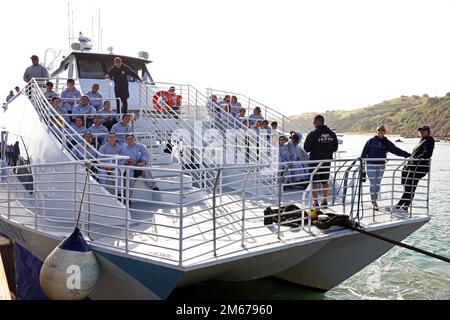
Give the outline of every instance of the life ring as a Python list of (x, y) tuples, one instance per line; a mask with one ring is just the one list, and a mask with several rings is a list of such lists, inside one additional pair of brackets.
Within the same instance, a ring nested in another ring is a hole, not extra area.
[[(181, 106), (181, 101), (182, 97), (179, 95), (177, 95), (175, 100), (175, 102), (172, 94), (166, 91), (158, 91), (153, 97), (152, 101), (154, 106), (156, 110), (166, 113), (170, 111), (174, 106), (177, 107)], [(163, 106), (161, 104), (161, 100), (163, 100), (164, 101)]]
[[(155, 108), (157, 110), (161, 112), (167, 113), (172, 108), (174, 104), (172, 96), (169, 92), (165, 91), (158, 91), (153, 97), (152, 101)], [(160, 105), (162, 99), (164, 101), (163, 106)]]

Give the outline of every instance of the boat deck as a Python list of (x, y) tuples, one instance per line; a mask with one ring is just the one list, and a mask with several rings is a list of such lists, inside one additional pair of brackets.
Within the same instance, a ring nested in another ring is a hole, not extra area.
[[(179, 266), (181, 260), (184, 267), (231, 258), (237, 255), (253, 254), (267, 250), (273, 250), (288, 245), (296, 245), (324, 238), (331, 238), (348, 231), (340, 227), (334, 226), (326, 230), (321, 230), (312, 225), (308, 225), (309, 220), (305, 218), (303, 226), (293, 227), (280, 224), (279, 229), (276, 224), (264, 225), (264, 210), (268, 207), (277, 208), (277, 204), (266, 198), (243, 200), (240, 195), (222, 194), (216, 207), (214, 220), (213, 199), (208, 199), (188, 207), (172, 206), (158, 206), (142, 202), (135, 202), (130, 205), (130, 218), (127, 225), (104, 226), (82, 222), (79, 226), (92, 246), (126, 253), (145, 259), (150, 259)], [(0, 192), (1, 214), (6, 218), (5, 208), (9, 207), (11, 220), (24, 225), (58, 236), (67, 236), (75, 222), (62, 222), (55, 218), (36, 217), (30, 208), (25, 208), (27, 201), (22, 197), (20, 201), (10, 198), (8, 201), (6, 192)], [(365, 204), (361, 226), (372, 228), (405, 223), (423, 216), (404, 214), (393, 214), (389, 212), (390, 200), (380, 201), (380, 211), (375, 211)], [(301, 199), (301, 192), (289, 192), (284, 200), (301, 207), (301, 202), (296, 202), (296, 198)], [(343, 214), (341, 205), (335, 205), (321, 211), (325, 213)], [(28, 195), (30, 205), (34, 197), (29, 191), (23, 191), (21, 196)]]

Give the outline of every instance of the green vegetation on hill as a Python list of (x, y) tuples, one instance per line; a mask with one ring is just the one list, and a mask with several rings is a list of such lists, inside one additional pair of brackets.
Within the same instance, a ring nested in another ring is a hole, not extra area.
[[(428, 97), (428, 95), (407, 97), (405, 96), (380, 103), (369, 107), (346, 111), (328, 111), (321, 114), (325, 117), (326, 123), (330, 128), (335, 128), (337, 132), (344, 132), (361, 133), (374, 132), (378, 125), (385, 125), (389, 134), (395, 133), (407, 136), (417, 136), (417, 127), (425, 124), (430, 126), (433, 135), (437, 137), (450, 137), (450, 93), (443, 97)], [(290, 117), (291, 120), (295, 120), (301, 127), (309, 130), (313, 130), (312, 119), (318, 113), (306, 113)], [(299, 128), (289, 128), (290, 130)]]

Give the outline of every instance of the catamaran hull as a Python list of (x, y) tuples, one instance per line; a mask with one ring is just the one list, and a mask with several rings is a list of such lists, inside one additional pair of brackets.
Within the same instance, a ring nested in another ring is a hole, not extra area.
[[(243, 281), (257, 279), (273, 275), (285, 280), (322, 291), (327, 291), (344, 281), (391, 249), (393, 245), (355, 232), (342, 230), (336, 232), (335, 236), (327, 237), (322, 240), (291, 244), (277, 249), (273, 248), (257, 254), (223, 260), (219, 263), (213, 261), (192, 267), (184, 268), (171, 267), (156, 264), (149, 260), (136, 260), (120, 253), (107, 252), (93, 248), (100, 267), (100, 276), (96, 289), (89, 295), (90, 299), (165, 299), (176, 288), (212, 279), (227, 281)], [(16, 244), (27, 250), (41, 262), (45, 260), (48, 254), (63, 240), (0, 218), (0, 232), (12, 239)], [(425, 217), (397, 224), (370, 229), (375, 233), (397, 240), (402, 240), (426, 223), (430, 218)], [(40, 262), (36, 267), (40, 269)], [(39, 273), (35, 269), (34, 274)]]
[[(277, 277), (284, 280), (312, 288), (324, 292), (329, 290), (341, 283), (355, 274), (390, 250), (394, 245), (384, 241), (362, 234), (353, 231), (351, 236), (327, 239), (325, 244), (314, 254), (309, 257), (298, 264), (275, 275)], [(366, 230), (391, 239), (399, 241), (404, 239), (430, 220), (429, 216), (419, 219), (415, 219), (398, 225), (390, 226), (383, 226), (383, 228), (372, 228)]]

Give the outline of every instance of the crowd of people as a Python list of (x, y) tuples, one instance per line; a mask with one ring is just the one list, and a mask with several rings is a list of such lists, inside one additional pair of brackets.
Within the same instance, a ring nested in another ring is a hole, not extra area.
[[(134, 127), (131, 114), (124, 114), (121, 121), (112, 126), (111, 131), (102, 125), (100, 115), (94, 116), (93, 124), (88, 128), (84, 127), (83, 117), (76, 117), (76, 121), (73, 127), (75, 131), (81, 135), (83, 139), (81, 140), (75, 136), (69, 143), (74, 155), (81, 160), (96, 160), (97, 157), (103, 157), (109, 155), (121, 155), (130, 157), (126, 160), (121, 160), (117, 163), (135, 167), (148, 167), (150, 164), (150, 157), (146, 146), (138, 143), (134, 134)], [(142, 176), (147, 186), (153, 190), (159, 190), (152, 174), (150, 170), (146, 169), (141, 170), (137, 169), (131, 169), (128, 174), (134, 178)], [(108, 175), (117, 175), (116, 169), (111, 166), (102, 166), (95, 169), (101, 183), (106, 183)], [(135, 179), (129, 181), (130, 187), (134, 187)]]
[(246, 114), (247, 110), (243, 108), (236, 95), (225, 95), (222, 100), (218, 101), (217, 95), (211, 95), (210, 99), (208, 102), (207, 107), (211, 110), (215, 110), (214, 119), (215, 127), (222, 130), (245, 128), (252, 129), (258, 136), (262, 129), (267, 135), (277, 134), (282, 133), (278, 129), (278, 123), (275, 121), (270, 122), (262, 116), (261, 107), (254, 107), (253, 113), (248, 116)]
[[(60, 96), (53, 90), (53, 82), (46, 81), (44, 95), (49, 101), (56, 112), (54, 125), (61, 128), (63, 118), (77, 134), (69, 138), (69, 145), (80, 160), (92, 157), (96, 150), (105, 155), (126, 155), (131, 158), (125, 161), (125, 165), (144, 166), (149, 165), (149, 155), (146, 147), (138, 143), (133, 135), (134, 129), (133, 115), (127, 113), (128, 85), (128, 76), (142, 82), (139, 76), (117, 56), (107, 74), (115, 83), (115, 95), (117, 99), (117, 113), (111, 111), (111, 102), (103, 98), (99, 84), (94, 83), (90, 91), (83, 95), (75, 87), (75, 80), (67, 79), (67, 86)], [(302, 133), (291, 131), (288, 138), (278, 128), (278, 123), (264, 118), (260, 107), (254, 107), (252, 114), (248, 115), (236, 96), (225, 95), (219, 102), (216, 95), (212, 95), (207, 105), (210, 110), (214, 110), (214, 126), (222, 130), (246, 128), (255, 133), (259, 140), (262, 132), (273, 147), (278, 142), (280, 168), (283, 173), (282, 179), (286, 189), (307, 189), (312, 174), (312, 183), (311, 187), (313, 206), (328, 207), (328, 201), (331, 160), (338, 147), (338, 140), (334, 131), (327, 127), (323, 116), (317, 114), (313, 122), (315, 129), (308, 134), (302, 147)], [(366, 159), (366, 173), (370, 182), (370, 192), (373, 209), (377, 211), (382, 178), (385, 170), (386, 156), (388, 152), (407, 158), (412, 158), (402, 172), (402, 183), (405, 189), (404, 193), (396, 206), (396, 210), (405, 211), (410, 206), (418, 181), (429, 172), (429, 160), (415, 160), (431, 158), (434, 147), (434, 140), (431, 136), (429, 127), (423, 126), (418, 129), (421, 139), (419, 144), (411, 154), (397, 147), (385, 137), (386, 129), (383, 125), (376, 129), (377, 135), (367, 141), (361, 154), (361, 158)], [(39, 57), (32, 55), (32, 65), (26, 69), (23, 79), (27, 82), (32, 78), (48, 79), (48, 71), (39, 64)], [(158, 189), (149, 170), (132, 170), (133, 177), (143, 176), (148, 179), (149, 186), (154, 190)], [(6, 103), (15, 97), (12, 89), (6, 99)], [(176, 98), (175, 88), (171, 87), (168, 93)], [(319, 205), (318, 193), (322, 190), (322, 198)], [(307, 165), (299, 163), (307, 160), (312, 161)], [(111, 170), (102, 169), (107, 176)], [(20, 91), (19, 87), (15, 87), (16, 93)], [(261, 147), (258, 141), (255, 148)], [(280, 138), (273, 142), (273, 137)]]

